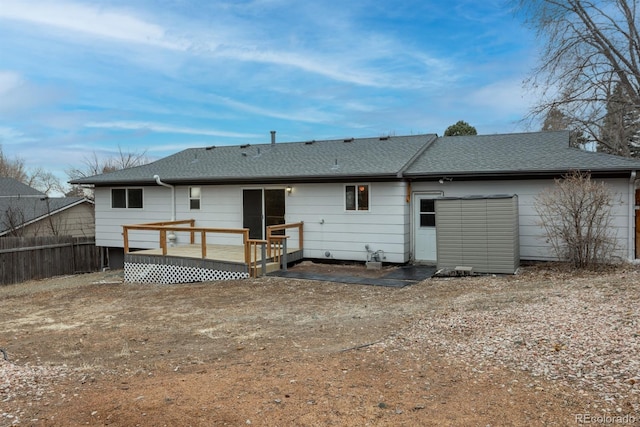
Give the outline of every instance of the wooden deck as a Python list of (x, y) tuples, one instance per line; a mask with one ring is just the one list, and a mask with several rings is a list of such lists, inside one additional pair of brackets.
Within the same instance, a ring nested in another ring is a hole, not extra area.
[[(213, 260), (237, 263), (245, 263), (245, 257), (244, 246), (234, 245), (225, 245), (207, 244), (206, 259)], [(200, 244), (191, 244), (187, 245), (167, 246), (167, 256), (183, 258), (187, 258), (202, 259), (202, 249)], [(162, 248), (152, 249), (131, 251), (130, 254), (141, 255), (157, 255), (162, 256)], [(287, 246), (287, 258), (289, 262), (298, 260), (302, 258), (296, 258), (296, 253), (301, 252), (299, 248), (295, 247), (291, 248)], [(256, 254), (257, 263), (262, 261), (262, 255), (259, 249)], [(272, 261), (268, 256), (267, 263)]]
[[(285, 270), (288, 263), (297, 261), (303, 258), (303, 222), (268, 226), (266, 240), (249, 239), (249, 228), (238, 229), (195, 227), (195, 219), (174, 221), (123, 226), (125, 260), (125, 281), (151, 283), (181, 283), (256, 277), (281, 268)], [(160, 248), (152, 249), (130, 250), (129, 233), (131, 231), (157, 233)], [(243, 245), (208, 244), (212, 236), (225, 235), (241, 236)], [(190, 233), (190, 244), (171, 246), (169, 233)], [(284, 234), (288, 229), (293, 229), (293, 235), (297, 237), (294, 242), (289, 241), (290, 236)]]

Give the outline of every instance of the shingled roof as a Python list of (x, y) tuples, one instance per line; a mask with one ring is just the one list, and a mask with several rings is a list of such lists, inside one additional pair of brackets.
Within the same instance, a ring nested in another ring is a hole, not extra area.
[(155, 183), (153, 175), (159, 175), (163, 181), (171, 184), (184, 183), (212, 183), (300, 181), (324, 181), (351, 178), (374, 179), (395, 178), (411, 160), (417, 156), (428, 144), (436, 139), (436, 134), (409, 136), (316, 141), (269, 144), (212, 147), (188, 149), (146, 165), (72, 181), (73, 184), (94, 184), (98, 186), (135, 183), (142, 184)]
[(438, 137), (434, 134), (381, 138), (368, 138), (197, 148), (188, 149), (146, 165), (70, 181), (74, 184), (90, 184), (102, 186), (155, 184), (154, 175), (171, 184), (182, 184), (280, 182), (317, 182), (353, 179), (381, 180), (409, 178), (416, 179), (440, 176), (537, 175), (561, 174), (574, 169), (596, 172), (622, 172), (640, 169), (640, 161), (602, 153), (588, 152), (569, 146), (569, 131), (450, 137)]
[(0, 236), (9, 232), (12, 226), (24, 226), (38, 221), (50, 215), (52, 215), (81, 203), (89, 201), (85, 198), (81, 197), (72, 197), (48, 198), (45, 193), (39, 191), (12, 178), (0, 178)]
[(5, 196), (40, 196), (44, 198), (45, 194), (15, 179), (11, 178), (4, 177), (0, 177), (0, 197)]
[(472, 176), (476, 177), (486, 175), (502, 176), (515, 175), (546, 175), (561, 174), (571, 170), (598, 172), (626, 172), (640, 169), (640, 160), (602, 153), (586, 151), (569, 146), (569, 131), (543, 132), (447, 137), (438, 138), (429, 149), (405, 170), (404, 176), (409, 177), (450, 176)]

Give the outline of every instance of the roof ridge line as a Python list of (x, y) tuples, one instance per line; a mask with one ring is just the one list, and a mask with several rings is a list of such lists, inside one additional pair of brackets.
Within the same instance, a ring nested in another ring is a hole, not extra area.
[(397, 173), (396, 176), (398, 178), (404, 178), (404, 172), (430, 147), (438, 138), (438, 134), (432, 134), (432, 139), (424, 144), (405, 164)]

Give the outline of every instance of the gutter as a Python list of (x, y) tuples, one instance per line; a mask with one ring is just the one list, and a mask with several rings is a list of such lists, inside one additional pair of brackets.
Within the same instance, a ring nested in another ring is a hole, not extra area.
[(154, 175), (154, 177), (153, 177), (158, 185), (166, 187), (171, 189), (171, 200), (172, 214), (171, 221), (175, 221), (176, 219), (176, 214), (175, 193), (175, 186), (162, 182), (159, 176), (160, 175)]
[(629, 182), (629, 203), (628, 226), (628, 257), (631, 262), (636, 258), (634, 241), (635, 243), (635, 236), (638, 232), (634, 233), (635, 221), (635, 190), (636, 170), (631, 171)]

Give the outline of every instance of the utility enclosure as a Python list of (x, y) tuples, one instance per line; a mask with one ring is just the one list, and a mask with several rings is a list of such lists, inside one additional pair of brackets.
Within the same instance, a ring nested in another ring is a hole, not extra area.
[(437, 268), (442, 269), (454, 269), (458, 267), (473, 267), (473, 272), (484, 273), (496, 273), (515, 274), (520, 262), (519, 249), (518, 201), (517, 195), (496, 195), (494, 196), (477, 196), (458, 198), (439, 198), (435, 202), (437, 237)]

